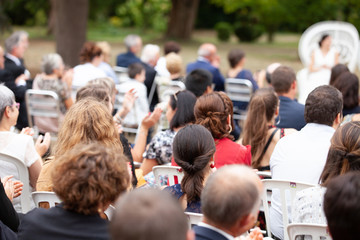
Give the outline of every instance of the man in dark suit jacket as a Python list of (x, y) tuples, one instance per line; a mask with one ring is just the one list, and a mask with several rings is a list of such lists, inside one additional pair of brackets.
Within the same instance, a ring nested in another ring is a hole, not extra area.
[(142, 61), (135, 55), (139, 53), (140, 53), (142, 46), (142, 42), (141, 38), (137, 35), (129, 35), (124, 39), (124, 43), (127, 49), (127, 53), (119, 54), (117, 57), (116, 65), (122, 67), (126, 67), (126, 68), (130, 65), (134, 63), (139, 63)]
[(215, 45), (209, 43), (205, 43), (200, 46), (200, 47), (198, 51), (198, 57), (197, 61), (189, 64), (187, 66), (186, 72), (189, 73), (194, 70), (197, 69), (204, 69), (210, 71), (213, 76), (213, 84), (215, 84), (214, 90), (217, 91), (224, 91), (224, 84), (225, 80), (221, 73), (220, 74), (219, 68), (220, 60), (218, 55), (217, 54), (217, 50)]
[(20, 130), (23, 128), (28, 126), (27, 111), (26, 112), (25, 93), (26, 89), (31, 88), (32, 83), (33, 82), (29, 81), (30, 73), (26, 68), (24, 64), (23, 58), (25, 52), (28, 47), (28, 34), (23, 31), (15, 31), (10, 37), (6, 39), (5, 44), (6, 51), (5, 58), (4, 70), (0, 70), (0, 81), (6, 83), (4, 84), (13, 91), (15, 95), (16, 101), (20, 103), (19, 115), (16, 127)]
[(298, 103), (295, 99), (297, 88), (296, 76), (294, 71), (292, 68), (285, 66), (280, 66), (272, 73), (271, 78), (271, 84), (279, 97), (280, 102), (279, 109), (279, 115), (276, 121), (277, 122), (276, 126), (280, 128), (293, 128), (297, 130), (301, 130), (306, 124), (304, 116), (305, 105)]
[[(262, 191), (262, 184), (259, 178), (253, 170), (245, 166), (233, 165), (228, 165), (220, 169), (210, 176), (206, 183), (201, 195), (201, 202), (203, 214), (203, 221), (194, 227), (196, 240), (230, 240), (243, 234), (255, 225), (260, 205), (260, 195)], [(261, 235), (260, 229), (257, 229), (250, 234), (250, 239), (258, 239)]]

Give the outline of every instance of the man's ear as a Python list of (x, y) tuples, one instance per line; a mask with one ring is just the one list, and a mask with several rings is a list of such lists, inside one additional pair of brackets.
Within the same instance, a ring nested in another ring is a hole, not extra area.
[(291, 89), (296, 89), (297, 85), (297, 81), (295, 79), (291, 85)]
[(248, 215), (244, 216), (236, 222), (236, 227), (238, 231), (237, 234), (240, 235), (244, 233), (253, 227), (257, 219), (255, 216), (250, 213)]
[(208, 94), (213, 92), (212, 86), (207, 86), (206, 90), (205, 90), (204, 94)]

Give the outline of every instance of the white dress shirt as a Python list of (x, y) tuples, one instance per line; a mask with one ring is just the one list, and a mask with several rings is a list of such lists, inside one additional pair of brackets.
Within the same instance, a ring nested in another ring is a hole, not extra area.
[[(309, 123), (298, 132), (288, 135), (281, 139), (276, 145), (270, 160), (270, 166), (272, 175), (272, 179), (279, 180), (289, 180), (297, 182), (303, 182), (316, 185), (319, 181), (320, 176), (323, 170), (327, 157), (330, 145), (330, 141), (335, 131), (335, 129), (329, 126), (315, 123)], [(273, 234), (282, 239), (283, 239), (283, 232), (282, 215), (279, 190), (273, 190), (271, 201), (270, 216), (271, 222), (271, 230)], [(291, 206), (291, 202), (289, 200), (288, 205), (289, 211)], [(290, 211), (289, 213), (289, 219), (291, 219)]]

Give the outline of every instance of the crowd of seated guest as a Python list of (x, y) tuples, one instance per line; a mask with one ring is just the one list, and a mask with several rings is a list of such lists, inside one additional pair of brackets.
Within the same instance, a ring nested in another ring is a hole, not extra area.
[[(104, 42), (96, 43), (86, 42), (81, 50), (80, 57), (81, 64), (66, 71), (61, 56), (53, 53), (43, 56), (40, 73), (32, 80), (23, 63), (24, 53), (28, 46), (28, 33), (19, 30), (5, 41), (6, 53), (0, 48), (0, 80), (8, 87), (0, 86), (0, 152), (19, 158), (28, 168), (32, 190), (55, 192), (61, 200), (61, 204), (48, 210), (35, 209), (23, 216), (14, 212), (20, 210), (19, 198), (23, 187), (15, 167), (0, 161), (1, 186), (0, 191), (0, 230), (10, 239), (50, 239), (78, 238), (83, 239), (109, 239), (108, 222), (103, 212), (127, 189), (154, 186), (153, 167), (159, 165), (176, 165), (185, 173), (181, 183), (166, 187), (162, 193), (134, 191), (121, 196), (111, 227), (113, 239), (123, 239), (121, 235), (134, 239), (165, 237), (166, 222), (170, 224), (170, 214), (160, 210), (160, 206), (171, 208), (179, 225), (186, 223), (180, 210), (204, 214), (203, 221), (190, 232), (185, 227), (177, 229), (179, 239), (231, 239), (245, 233), (253, 226), (258, 214), (262, 188), (260, 180), (253, 170), (271, 171), (272, 178), (321, 185), (298, 192), (295, 207), (289, 212), (293, 222), (306, 222), (326, 224), (325, 215), (331, 219), (330, 232), (337, 240), (344, 229), (336, 228), (332, 207), (326, 208), (331, 203), (332, 191), (338, 191), (337, 176), (359, 171), (357, 149), (359, 122), (349, 122), (340, 127), (343, 115), (358, 113), (359, 104), (358, 91), (359, 81), (356, 75), (349, 72), (345, 65), (338, 64), (332, 69), (330, 86), (320, 86), (310, 93), (304, 106), (297, 102), (297, 82), (294, 69), (276, 64), (269, 71), (268, 77), (271, 88), (265, 88), (249, 70), (244, 69), (245, 53), (239, 49), (230, 50), (228, 57), (231, 69), (226, 76), (251, 80), (254, 91), (249, 104), (241, 141), (235, 142), (241, 133), (233, 116), (234, 104), (224, 91), (225, 79), (219, 69), (220, 60), (215, 44), (206, 43), (199, 45), (197, 61), (187, 65), (185, 77), (182, 72), (181, 46), (175, 42), (167, 42), (164, 47), (164, 56), (160, 58), (160, 47), (153, 44), (142, 45), (141, 36), (128, 35), (124, 41), (127, 53), (118, 55), (116, 65), (127, 68), (129, 79), (121, 84), (110, 64), (110, 45)], [(28, 124), (24, 99), (25, 91), (30, 88), (53, 91), (59, 96), (63, 122), (57, 126), (48, 119), (34, 119), (43, 134), (34, 144), (32, 129), (26, 128), (19, 134), (12, 132), (14, 125), (19, 131)], [(162, 114), (157, 91), (156, 75), (166, 77), (171, 81), (183, 81), (187, 89), (171, 95), (164, 113), (170, 129), (155, 132), (154, 127)], [(271, 233), (275, 239), (283, 239), (282, 215), (278, 192), (273, 190), (270, 212)], [(121, 128), (128, 126), (134, 111), (138, 130), (134, 144), (130, 145)], [(128, 227), (135, 221), (145, 221), (137, 213), (153, 218), (153, 224), (141, 223), (146, 227), (133, 231)], [(47, 160), (43, 162), (42, 157), (50, 146), (50, 136), (47, 132), (58, 132), (57, 139)], [(117, 88), (126, 93), (121, 109), (114, 109)], [(262, 234), (256, 228), (247, 239), (262, 239)], [(177, 201), (163, 205), (158, 197), (170, 201), (169, 191)], [(76, 103), (72, 103), (71, 90), (77, 89)], [(326, 202), (326, 189), (329, 189), (329, 202)], [(135, 170), (135, 162), (141, 163), (141, 167)], [(149, 198), (159, 202), (151, 206)], [(133, 207), (137, 200), (141, 206)], [(247, 165), (242, 167), (228, 165)]]

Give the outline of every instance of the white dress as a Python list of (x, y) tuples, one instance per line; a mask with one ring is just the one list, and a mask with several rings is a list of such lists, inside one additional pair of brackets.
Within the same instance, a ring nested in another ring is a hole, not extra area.
[[(319, 86), (324, 85), (328, 85), (330, 80), (331, 70), (323, 68), (321, 70), (314, 72), (310, 72), (308, 68), (307, 68), (300, 71), (297, 76), (299, 91), (299, 97), (298, 102), (305, 104), (306, 99), (310, 92)], [(331, 48), (325, 56), (321, 51), (319, 47), (318, 49), (314, 50), (314, 68), (318, 68), (325, 65), (330, 68), (335, 65), (335, 57), (337, 52), (335, 48)]]
[(84, 63), (86, 64), (77, 65), (74, 69), (74, 73), (73, 78), (72, 85), (76, 87), (80, 87), (84, 86), (91, 80), (98, 78), (106, 77), (106, 74), (99, 68), (90, 63)]

